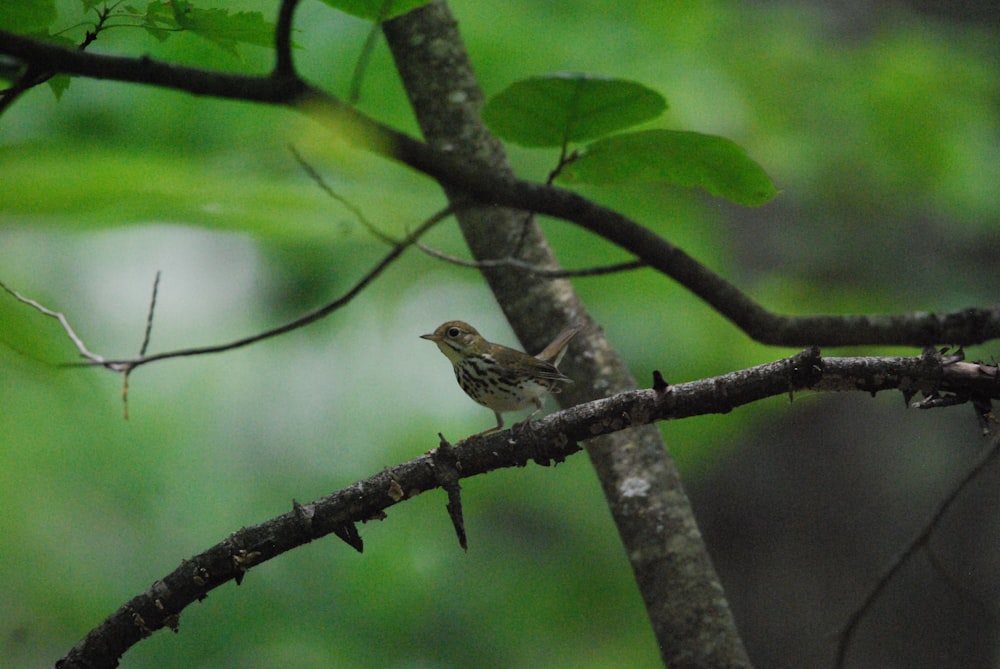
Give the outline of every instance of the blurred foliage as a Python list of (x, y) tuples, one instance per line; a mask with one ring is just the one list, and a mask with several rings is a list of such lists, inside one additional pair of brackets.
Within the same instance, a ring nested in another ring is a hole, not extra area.
[(57, 14), (54, 0), (25, 0), (24, 2), (12, 3), (4, 3), (0, 8), (0, 24), (6, 29), (23, 33), (38, 33), (44, 31), (56, 18)]
[[(894, 5), (851, 26), (819, 5), (768, 3), (509, 2), (501, 19), (490, 3), (454, 2), (454, 10), (487, 96), (529, 76), (570, 70), (640, 82), (671, 100), (664, 126), (731, 138), (771, 175), (782, 194), (753, 211), (668, 185), (579, 186), (580, 191), (645, 223), (779, 312), (818, 313), (952, 309), (996, 302), (1000, 241), (996, 186), (1000, 176), (998, 40), (988, 27), (929, 19)], [(255, 523), (435, 446), (437, 430), (454, 439), (489, 425), (492, 417), (461, 395), (443, 358), (416, 336), (453, 317), (471, 321), (492, 340), (515, 343), (475, 271), (444, 265), (413, 250), (353, 304), (310, 329), (234, 353), (143, 368), (131, 378), (129, 422), (122, 421), (120, 380), (100, 371), (52, 367), (77, 355), (55, 323), (0, 293), (0, 530), (0, 654), (14, 666), (49, 665), (90, 628), (153, 580), (240, 526)], [(305, 176), (286, 147), (292, 143), (332, 186), (390, 235), (410, 229), (445, 202), (432, 181), (348, 149), (335, 137), (290, 112), (109, 82), (75, 80), (60, 102), (45, 88), (27, 92), (0, 120), (0, 280), (68, 316), (94, 351), (127, 356), (139, 348), (154, 272), (163, 270), (152, 351), (227, 341), (276, 324), (343, 292), (387, 249)], [(322, 540), (251, 572), (242, 586), (227, 585), (182, 615), (179, 637), (161, 631), (126, 655), (122, 667), (300, 666), (483, 667), (653, 667), (658, 652), (596, 483), (582, 455), (550, 471), (531, 467), (464, 482), (470, 551), (459, 551), (437, 493), (413, 500), (361, 529), (367, 551), (359, 556), (334, 540)], [(658, 368), (672, 383), (717, 374), (787, 353), (754, 344), (706, 306), (650, 270), (576, 282), (589, 307), (644, 382)], [(662, 429), (693, 484), (739, 454), (736, 446), (803, 407), (775, 401), (716, 417), (671, 423)], [(296, 60), (310, 80), (343, 95), (370, 25), (318, 3), (304, 3), (297, 16)], [(271, 54), (257, 45), (228, 50), (194, 34), (179, 33), (163, 43), (141, 28), (104, 31), (90, 49), (155, 57), (235, 71), (267, 72)], [(361, 109), (411, 133), (416, 129), (385, 47), (378, 47), (362, 88)], [(624, 259), (621, 253), (563, 222), (541, 221), (565, 266), (581, 267)], [(512, 163), (525, 178), (545, 179), (559, 153), (510, 147)], [(274, 2), (198, 3), (198, 7), (273, 16)], [(425, 241), (450, 253), (463, 254), (460, 235), (446, 222)], [(65, 1), (55, 5), (66, 27), (81, 3)]]

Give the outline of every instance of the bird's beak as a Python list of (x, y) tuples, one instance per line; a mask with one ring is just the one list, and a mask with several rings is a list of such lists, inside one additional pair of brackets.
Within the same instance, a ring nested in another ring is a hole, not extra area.
[(440, 341), (441, 337), (433, 333), (426, 334), (420, 335), (420, 338), (436, 342)]

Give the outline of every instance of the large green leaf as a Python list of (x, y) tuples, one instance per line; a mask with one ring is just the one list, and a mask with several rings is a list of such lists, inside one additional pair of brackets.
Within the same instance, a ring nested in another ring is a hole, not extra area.
[(483, 111), (483, 119), (497, 135), (514, 143), (533, 147), (556, 146), (592, 139), (650, 120), (660, 115), (667, 107), (666, 101), (659, 93), (635, 82), (618, 79), (599, 78), (591, 75), (571, 73), (534, 77), (514, 83), (489, 100)]
[(373, 21), (380, 20), (384, 21), (406, 13), (424, 5), (429, 4), (430, 0), (321, 0), (326, 4), (336, 9), (364, 19)]
[(593, 184), (606, 185), (647, 181), (661, 181), (685, 187), (699, 187), (716, 196), (749, 206), (759, 206), (778, 194), (774, 184), (762, 167), (750, 158), (740, 146), (725, 138), (701, 133), (656, 129), (607, 137), (591, 144), (562, 173), (561, 178)]

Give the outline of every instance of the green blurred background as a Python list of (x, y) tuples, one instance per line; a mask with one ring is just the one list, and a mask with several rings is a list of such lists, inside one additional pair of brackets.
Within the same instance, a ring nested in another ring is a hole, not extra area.
[[(776, 310), (795, 314), (948, 310), (997, 302), (1000, 242), (1000, 50), (996, 7), (967, 4), (961, 16), (905, 4), (673, 2), (460, 2), (451, 3), (487, 96), (525, 75), (571, 70), (634, 79), (665, 94), (671, 109), (654, 126), (722, 134), (744, 146), (784, 191), (774, 202), (753, 211), (669, 187), (593, 188), (583, 192), (642, 221)], [(224, 355), (171, 361), (142, 368), (131, 377), (128, 421), (123, 419), (120, 378), (98, 370), (58, 368), (77, 354), (56, 323), (2, 294), (0, 304), (0, 666), (49, 666), (95, 624), (184, 560), (228, 535), (434, 447), (438, 430), (455, 439), (488, 426), (493, 417), (462, 395), (443, 356), (417, 336), (454, 317), (470, 321), (492, 340), (516, 344), (478, 274), (411, 251), (351, 305), (305, 330)], [(290, 143), (379, 227), (394, 235), (413, 227), (445, 202), (433, 182), (348, 148), (295, 113), (123, 84), (75, 80), (58, 103), (44, 86), (27, 93), (0, 120), (0, 280), (66, 314), (92, 350), (108, 356), (133, 356), (140, 345), (155, 271), (162, 271), (151, 352), (223, 342), (279, 324), (343, 292), (387, 249), (315, 186), (287, 150)], [(179, 636), (161, 631), (126, 654), (123, 667), (656, 667), (660, 658), (615, 531), (585, 456), (550, 469), (527, 467), (464, 482), (469, 553), (459, 550), (438, 492), (415, 498), (362, 528), (363, 556), (332, 539), (314, 543), (251, 571), (242, 586), (226, 585), (182, 614)], [(882, 567), (905, 543), (981, 446), (971, 410), (905, 411), (899, 397), (806, 396), (662, 426), (672, 453), (680, 464), (754, 661), (761, 667), (828, 666), (837, 631)], [(919, 556), (862, 625), (854, 666), (911, 667), (995, 665), (1000, 538), (994, 470), (969, 491), (931, 543), (948, 579)], [(643, 380), (658, 368), (674, 383), (719, 374), (790, 353), (754, 344), (696, 299), (652, 271), (577, 281), (588, 307)], [(307, 78), (344, 95), (369, 25), (308, 1), (297, 13), (296, 58)], [(270, 54), (250, 46), (233, 56), (194, 36), (179, 33), (162, 45), (138, 29), (104, 32), (91, 50), (139, 54), (231, 70), (266, 72)], [(379, 43), (362, 90), (362, 110), (411, 133), (415, 126), (384, 43)], [(578, 268), (625, 258), (622, 253), (562, 222), (542, 221), (563, 264)], [(543, 180), (557, 155), (510, 148), (520, 175)], [(449, 222), (426, 238), (436, 248), (462, 255), (461, 237)], [(78, 2), (59, 5), (67, 27), (78, 21)], [(275, 3), (247, 2), (271, 18)], [(968, 351), (989, 359), (995, 345)]]

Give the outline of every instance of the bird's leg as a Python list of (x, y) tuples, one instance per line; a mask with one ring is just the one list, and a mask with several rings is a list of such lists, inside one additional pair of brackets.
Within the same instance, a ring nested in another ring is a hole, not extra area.
[(524, 430), (529, 428), (532, 418), (543, 410), (543, 405), (541, 399), (535, 397), (534, 402), (536, 408), (524, 420), (517, 423), (511, 427), (513, 431), (523, 432)]
[(503, 428), (503, 419), (501, 413), (495, 411), (495, 416), (497, 420), (497, 425), (472, 435), (465, 440), (486, 435), (499, 430)]

